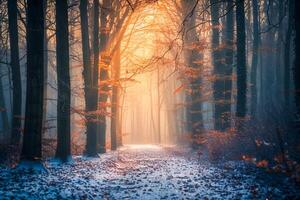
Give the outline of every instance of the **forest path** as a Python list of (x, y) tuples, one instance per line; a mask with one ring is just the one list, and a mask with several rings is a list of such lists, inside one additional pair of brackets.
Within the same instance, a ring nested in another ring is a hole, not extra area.
[(228, 162), (220, 164), (213, 164), (186, 149), (181, 149), (173, 147), (163, 147), (151, 145), (134, 145), (130, 146), (126, 146), (115, 152), (109, 152), (100, 156), (100, 158), (93, 158), (75, 157), (73, 163), (62, 165), (57, 165), (54, 161), (45, 162), (49, 172), (44, 174), (20, 171), (4, 168), (0, 168), (0, 199), (8, 199), (13, 196), (22, 199), (112, 199), (141, 199), (145, 200), (164, 199), (268, 199), (281, 199), (285, 197), (296, 198), (295, 193), (300, 191), (285, 178), (275, 178), (259, 169), (250, 166), (242, 162)]

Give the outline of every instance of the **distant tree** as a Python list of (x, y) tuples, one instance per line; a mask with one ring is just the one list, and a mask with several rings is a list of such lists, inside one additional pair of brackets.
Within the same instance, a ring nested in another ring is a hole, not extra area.
[(18, 33), (18, 29), (17, 12), (18, 14), (17, 5), (17, 0), (11, 0), (7, 1), (8, 10), (9, 28), (10, 50), (11, 51), (10, 56), (10, 60), (12, 72), (13, 92), (13, 107), (12, 120), (11, 139), (11, 143), (17, 145), (20, 143), (21, 137), (21, 118), (22, 112), (21, 114), (22, 96), (21, 80), (20, 69), (19, 54)]
[(65, 162), (71, 154), (71, 144), (70, 121), (70, 110), (71, 92), (70, 79), (69, 56), (69, 42), (68, 19), (68, 0), (56, 0), (56, 45), (57, 71), (58, 89), (57, 112), (57, 142), (56, 157), (60, 159)]
[[(112, 57), (119, 57), (114, 55), (119, 51), (118, 49), (120, 46), (122, 38), (128, 25), (133, 12), (128, 12), (131, 10), (133, 11), (139, 1), (136, 1), (132, 4), (128, 5), (127, 1), (123, 11), (122, 8), (122, 1), (112, 1), (104, 0), (101, 7), (100, 26), (100, 66), (99, 99), (99, 108), (100, 112), (99, 123), (99, 147), (98, 147), (100, 154), (106, 151), (105, 147), (106, 143), (106, 132), (107, 128), (106, 119), (107, 105), (106, 105), (110, 90), (111, 86), (108, 82), (109, 77), (108, 68), (112, 63)], [(115, 150), (117, 146), (117, 135), (114, 131), (112, 136), (114, 139), (110, 142), (114, 143), (112, 146), (112, 150)], [(112, 115), (116, 116), (119, 108), (115, 107), (113, 111)], [(113, 90), (112, 92), (117, 92), (117, 90)]]
[(245, 15), (244, 0), (236, 0), (236, 23), (237, 37), (236, 35), (237, 53), (236, 57), (237, 65), (237, 100), (236, 117), (240, 118), (244, 118), (246, 115), (246, 108), (247, 80), (246, 58), (246, 43), (245, 22)]
[[(277, 19), (278, 27), (277, 31), (276, 48), (276, 89), (278, 90), (274, 91), (278, 94), (282, 94), (283, 92), (283, 65), (282, 60), (283, 48), (284, 31), (283, 33), (284, 27), (284, 20), (283, 20), (285, 16), (284, 3), (284, 1), (278, 1), (278, 8), (277, 6), (278, 12)], [(276, 99), (277, 103), (282, 103), (284, 100), (283, 96), (281, 95)]]
[[(0, 106), (1, 112), (0, 110), (1, 115), (3, 136), (4, 139), (7, 139), (7, 137), (9, 129), (9, 124), (7, 108), (5, 102), (5, 94), (4, 87), (2, 81), (2, 76), (0, 79)], [(2, 43), (3, 39), (3, 37), (0, 33), (0, 39), (1, 43), (0, 44), (0, 51), (2, 54), (2, 52), (4, 48)], [(1, 64), (3, 63), (1, 62), (6, 63), (2, 61), (2, 57), (1, 56), (0, 63), (0, 70), (2, 71), (4, 64)], [(0, 32), (3, 32), (4, 27), (3, 26), (2, 27), (3, 23), (0, 23)]]
[(26, 29), (27, 49), (27, 83), (26, 106), (23, 147), (22, 148), (21, 159), (23, 160), (40, 161), (42, 154), (42, 131), (43, 109), (43, 97), (44, 79), (43, 81), (44, 73), (44, 12), (43, 1), (39, 0), (27, 0), (27, 25)]
[[(3, 138), (6, 139), (7, 133), (9, 129), (9, 122), (6, 108), (4, 95), (5, 95), (2, 82), (2, 78), (0, 78), (0, 107), (1, 119), (2, 129), (3, 129), (1, 134), (3, 134)], [(2, 68), (2, 64), (0, 62), (0, 69)]]
[(120, 53), (120, 46), (119, 46), (113, 59), (112, 66), (112, 73), (114, 84), (113, 82), (112, 93), (112, 103), (111, 114), (112, 112), (111, 121), (111, 148), (112, 150), (116, 150), (118, 146), (120, 146), (122, 142), (120, 141), (121, 139), (118, 132), (119, 131), (118, 127), (119, 123), (120, 112), (119, 105), (119, 98), (120, 100), (119, 93), (119, 89), (120, 69), (121, 62)]

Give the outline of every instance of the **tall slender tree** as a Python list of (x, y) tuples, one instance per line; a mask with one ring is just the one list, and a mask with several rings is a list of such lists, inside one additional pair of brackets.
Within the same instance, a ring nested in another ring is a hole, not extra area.
[[(9, 124), (8, 113), (6, 107), (7, 109), (5, 102), (5, 93), (2, 80), (2, 76), (0, 79), (0, 102), (1, 116), (3, 132), (3, 137), (4, 139), (8, 139), (9, 131)], [(2, 68), (3, 66), (1, 62), (2, 61), (2, 57), (1, 56), (0, 65), (0, 70), (1, 72), (3, 68)], [(3, 50), (3, 45), (4, 44), (0, 43), (0, 52), (4, 51)], [(3, 27), (1, 23), (0, 24), (0, 32), (4, 31), (3, 30)], [(0, 34), (0, 41), (3, 41), (3, 35)], [(7, 140), (6, 142), (8, 142)]]
[(225, 83), (224, 90), (225, 101), (224, 110), (224, 127), (228, 129), (231, 125), (231, 111), (232, 89), (232, 74), (233, 70), (234, 50), (234, 46), (233, 48), (234, 40), (234, 4), (233, 0), (227, 0), (226, 10), (227, 14), (226, 16), (225, 35), (225, 63), (224, 70), (225, 76), (224, 85)]
[[(295, 32), (295, 51), (294, 70), (294, 78), (295, 92), (295, 96), (296, 112), (298, 120), (299, 120), (300, 116), (300, 24), (298, 19), (296, 13), (294, 13), (293, 20)], [(294, 0), (294, 7), (295, 11), (298, 11), (300, 8), (300, 3), (298, 0)]]
[(236, 57), (237, 65), (237, 100), (236, 117), (240, 118), (244, 118), (246, 115), (246, 107), (247, 79), (246, 58), (246, 43), (245, 22), (245, 15), (244, 0), (236, 0), (236, 23), (237, 37), (236, 41), (237, 45), (237, 53)]
[(197, 48), (191, 48), (195, 44), (199, 45), (199, 40), (196, 29), (191, 27), (193, 27), (196, 25), (196, 8), (199, 1), (182, 0), (182, 13), (184, 24), (185, 33), (184, 38), (184, 44), (186, 45), (186, 49), (184, 53), (185, 61), (187, 65), (188, 70), (192, 71), (192, 75), (188, 81), (191, 89), (191, 93), (186, 94), (188, 102), (187, 111), (187, 120), (191, 129), (193, 141), (192, 147), (197, 148), (197, 140), (198, 136), (202, 133), (203, 129), (202, 107), (201, 94), (201, 82), (202, 84), (201, 75), (201, 64), (199, 64), (203, 56)]
[(286, 36), (284, 54), (284, 61), (285, 65), (284, 72), (284, 91), (285, 101), (285, 105), (288, 106), (290, 105), (291, 98), (290, 97), (291, 91), (290, 87), (291, 77), (291, 46), (292, 34), (294, 25), (293, 20), (294, 22), (295, 2), (297, 0), (289, 0), (288, 3), (288, 26), (286, 32)]
[(44, 73), (44, 12), (43, 1), (39, 0), (27, 0), (27, 25), (26, 29), (27, 49), (27, 83), (26, 106), (25, 122), (24, 133), (24, 137), (21, 158), (23, 160), (40, 161), (42, 154), (42, 128), (43, 106), (43, 91), (44, 81), (43, 82)]
[(112, 112), (111, 121), (111, 149), (115, 151), (120, 144), (121, 136), (120, 136), (118, 127), (119, 123), (119, 116), (120, 112), (119, 99), (120, 101), (119, 94), (119, 89), (120, 69), (121, 62), (120, 57), (120, 46), (119, 46), (116, 51), (112, 64), (112, 74), (114, 82), (113, 84), (112, 93), (112, 103), (111, 114)]
[(99, 148), (99, 153), (103, 153), (106, 152), (106, 117), (104, 113), (106, 113), (106, 105), (105, 105), (107, 101), (108, 95), (107, 93), (109, 89), (107, 83), (104, 83), (107, 81), (108, 77), (108, 71), (107, 69), (110, 62), (110, 57), (107, 53), (107, 45), (109, 38), (109, 32), (107, 31), (108, 27), (108, 18), (110, 10), (109, 5), (110, 7), (110, 1), (108, 0), (103, 0), (103, 2), (101, 8), (101, 14), (100, 18), (101, 23), (100, 28), (100, 58), (101, 56), (100, 65), (100, 82), (99, 87), (100, 85), (99, 92), (100, 93), (99, 100), (99, 108), (101, 112), (101, 114), (99, 118), (99, 140), (98, 138), (99, 145), (98, 150)]
[(253, 43), (252, 54), (251, 73), (251, 114), (254, 118), (256, 114), (257, 102), (257, 71), (259, 48), (259, 37), (260, 39), (259, 32), (259, 16), (258, 1), (256, 0), (252, 0), (252, 8), (253, 28)]
[[(282, 65), (282, 56), (283, 50), (282, 46), (284, 25), (283, 20), (285, 15), (284, 12), (284, 1), (278, 1), (278, 14), (277, 18), (278, 22), (277, 39), (276, 44), (276, 77), (275, 75), (276, 81), (276, 92), (277, 94), (281, 94), (283, 91), (283, 87)], [(280, 97), (276, 100), (278, 101), (279, 99), (280, 103), (284, 100), (281, 95), (278, 96)]]
[(70, 114), (71, 92), (70, 79), (69, 56), (69, 42), (68, 19), (68, 0), (56, 0), (56, 35), (57, 71), (58, 89), (57, 112), (57, 142), (56, 157), (66, 162), (71, 154), (71, 144), (70, 121)]
[(80, 3), (80, 8), (81, 30), (82, 42), (83, 64), (83, 72), (84, 84), (86, 115), (86, 131), (87, 139), (86, 154), (90, 156), (94, 156), (97, 154), (96, 149), (97, 149), (96, 145), (96, 130), (94, 116), (95, 115), (90, 112), (94, 112), (95, 106), (93, 106), (93, 101), (94, 95), (93, 97), (92, 82), (92, 77), (93, 75), (91, 65), (91, 60), (89, 36), (89, 28), (88, 17), (87, 13), (88, 1), (86, 0), (81, 0)]
[(10, 60), (12, 72), (13, 92), (13, 107), (12, 120), (11, 139), (11, 143), (17, 145), (20, 143), (21, 135), (21, 115), (22, 97), (21, 78), (20, 71), (19, 52), (18, 35), (17, 8), (17, 0), (11, 0), (7, 2), (8, 9), (9, 29), (10, 47), (11, 51), (10, 56)]
[(221, 131), (222, 131), (227, 127), (224, 127), (224, 121), (225, 113), (224, 107), (225, 103), (224, 99), (225, 91), (224, 85), (225, 87), (224, 81), (225, 77), (224, 69), (225, 69), (221, 62), (220, 52), (220, 32), (219, 11), (220, 3), (216, 0), (210, 0), (211, 15), (212, 33), (212, 39), (211, 43), (212, 47), (212, 62), (214, 70), (215, 79), (214, 84), (214, 88), (213, 92), (214, 98), (214, 111), (215, 129)]
[[(94, 13), (93, 22), (93, 56), (94, 60), (93, 64), (94, 64), (93, 68), (91, 69), (91, 73), (89, 78), (91, 79), (90, 86), (89, 91), (85, 90), (88, 92), (89, 99), (85, 99), (87, 100), (86, 104), (87, 108), (87, 110), (91, 112), (91, 116), (90, 121), (87, 126), (87, 133), (86, 154), (89, 156), (96, 156), (97, 154), (97, 144), (98, 136), (97, 138), (98, 124), (98, 116), (97, 112), (98, 104), (98, 79), (99, 57), (99, 8), (100, 8), (99, 4), (99, 0), (94, 0), (93, 3), (93, 9), (94, 7), (93, 15)], [(85, 60), (86, 64), (86, 65), (90, 63), (86, 60)], [(88, 48), (87, 44), (86, 43), (84, 48)], [(86, 54), (85, 59), (89, 59)], [(86, 66), (87, 68), (86, 74), (88, 71), (88, 66)], [(80, 2), (85, 4), (87, 4), (84, 2)], [(84, 83), (88, 84), (89, 82)], [(86, 21), (83, 23), (86, 23), (87, 19)], [(85, 85), (88, 86), (89, 88), (89, 85)], [(85, 37), (87, 37), (86, 34)]]
[[(8, 116), (6, 108), (4, 94), (5, 96), (2, 80), (2, 78), (0, 78), (0, 108), (1, 118), (2, 130), (3, 128), (1, 135), (3, 132), (3, 138), (6, 139), (9, 129), (9, 123)], [(2, 66), (0, 63), (0, 68), (1, 70)]]

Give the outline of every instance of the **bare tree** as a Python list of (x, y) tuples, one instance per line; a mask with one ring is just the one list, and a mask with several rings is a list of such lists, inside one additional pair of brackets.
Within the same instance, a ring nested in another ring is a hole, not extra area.
[(21, 159), (23, 160), (40, 161), (42, 154), (42, 132), (43, 110), (43, 97), (44, 79), (43, 81), (44, 73), (44, 12), (43, 1), (37, 0), (31, 0), (27, 2), (27, 25), (26, 29), (27, 35), (27, 82), (26, 107), (25, 122), (23, 145), (21, 156)]

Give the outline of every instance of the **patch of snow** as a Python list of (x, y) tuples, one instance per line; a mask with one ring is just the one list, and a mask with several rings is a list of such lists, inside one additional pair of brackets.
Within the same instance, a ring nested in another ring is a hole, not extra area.
[(30, 171), (38, 173), (46, 173), (48, 172), (44, 165), (41, 161), (33, 161), (27, 160), (23, 160), (17, 165), (16, 169), (18, 170), (25, 171)]
[(50, 173), (29, 173), (18, 170), (0, 167), (0, 199), (104, 199), (141, 199), (145, 200), (166, 199), (268, 199), (296, 199), (300, 197), (299, 187), (288, 179), (275, 175), (269, 174), (261, 170), (242, 162), (210, 163), (207, 159), (199, 158), (196, 153), (192, 153), (188, 150), (172, 147), (165, 148), (161, 146), (147, 145), (132, 145), (123, 147), (117, 151), (111, 151), (105, 154), (101, 154), (98, 158), (74, 157), (74, 164), (58, 164), (51, 160), (44, 163)]

